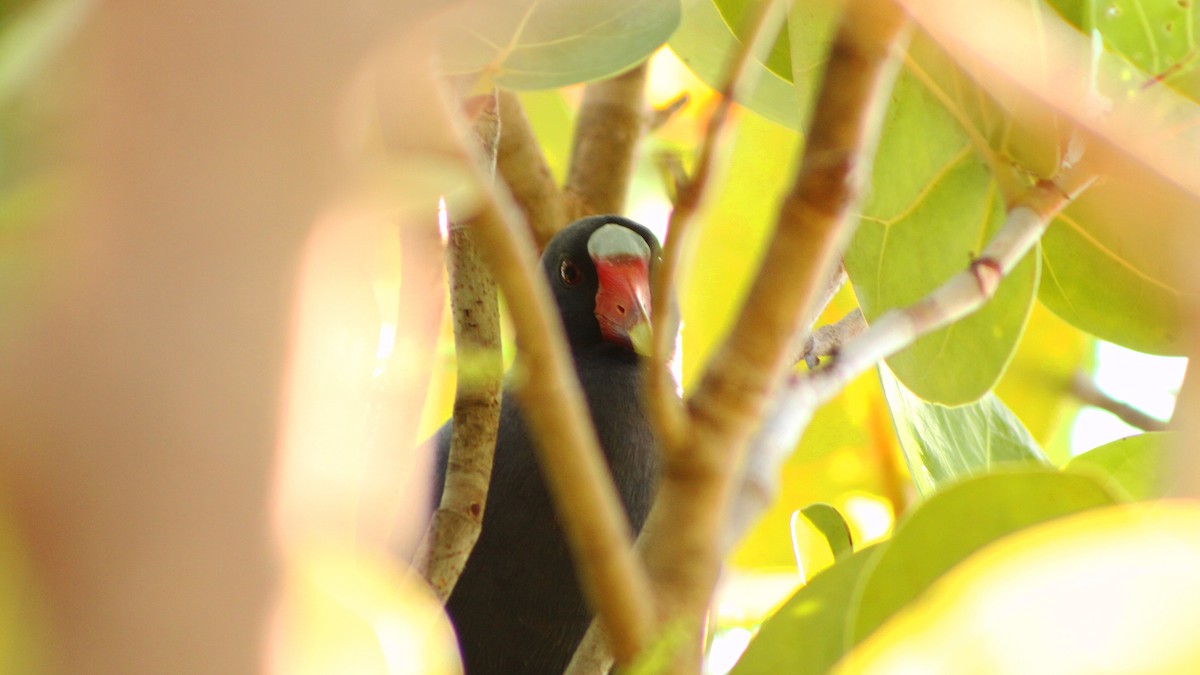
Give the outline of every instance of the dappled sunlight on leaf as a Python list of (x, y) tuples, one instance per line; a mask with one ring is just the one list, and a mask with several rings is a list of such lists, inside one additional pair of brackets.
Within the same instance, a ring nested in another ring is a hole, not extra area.
[(855, 588), (874, 552), (869, 549), (855, 554), (818, 575), (798, 591), (772, 616), (765, 622), (739, 662), (731, 672), (736, 675), (793, 673), (797, 675), (821, 675), (837, 662), (843, 652), (843, 633), (847, 630), (846, 615)]
[(879, 547), (855, 593), (852, 610), (847, 619), (851, 628), (847, 636), (847, 647), (860, 642), (896, 611), (920, 595), (934, 580), (975, 551), (995, 539), (1033, 524), (1085, 510), (1115, 503), (1117, 499), (1100, 484), (1084, 476), (1060, 473), (1051, 469), (1008, 469), (965, 480), (949, 487), (930, 498), (899, 524), (893, 537)]
[(1200, 659), (1200, 647), (1193, 630), (1200, 620), (1200, 506), (1193, 502), (1158, 502), (1095, 510), (1041, 525), (1000, 540), (971, 557), (930, 588), (926, 595), (886, 624), (835, 671), (841, 673), (912, 672), (939, 674), (1109, 673), (1191, 673)]
[(453, 675), (461, 672), (453, 630), (440, 605), (419, 576), (395, 566), (395, 561), (378, 559), (347, 549), (320, 547), (293, 550), (289, 558), (275, 648), (277, 672), (299, 675), (319, 675), (327, 673), (354, 673), (358, 675), (401, 675), (419, 672), (426, 675)]

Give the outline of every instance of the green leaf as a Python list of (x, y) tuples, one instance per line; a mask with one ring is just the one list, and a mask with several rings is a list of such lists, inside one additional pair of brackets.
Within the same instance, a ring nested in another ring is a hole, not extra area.
[(1116, 484), (1133, 499), (1138, 500), (1161, 498), (1166, 494), (1167, 447), (1177, 441), (1177, 434), (1170, 432), (1149, 432), (1108, 443), (1093, 449), (1074, 458), (1065, 465), (1065, 469), (1085, 474), (1099, 473)]
[[(1042, 245), (1044, 277), (1039, 295), (1044, 303), (1065, 320), (1104, 339), (1145, 353), (1184, 354), (1182, 306), (1188, 303), (1179, 290), (1185, 286), (1175, 266), (1163, 263), (1177, 255), (1173, 247), (1180, 234), (1194, 230), (1199, 204), (1195, 196), (1170, 185), (1132, 160), (1110, 167), (1105, 180), (1088, 190), (1051, 225)], [(1193, 3), (1174, 0), (1110, 0), (1105, 2), (1050, 0), (1063, 18), (1094, 38), (1100, 47), (1095, 86), (1099, 97), (1121, 102), (1142, 96), (1146, 86), (1170, 87), (1200, 101), (1200, 53), (1196, 43), (1200, 28), (1200, 15)], [(1157, 141), (1162, 144), (1188, 144), (1194, 147), (1200, 140), (1192, 109), (1154, 111), (1167, 117), (1155, 122), (1177, 134)]]
[[(683, 0), (682, 17), (678, 28), (669, 41), (669, 46), (684, 64), (704, 83), (718, 91), (724, 88), (728, 56), (738, 46), (738, 41), (712, 0)], [(736, 101), (765, 118), (794, 130), (800, 129), (803, 124), (802, 110), (797, 103), (796, 95), (791, 83), (774, 73), (757, 61), (751, 61), (745, 79), (749, 86), (739, 88), (736, 94)]]
[[(1140, 87), (1149, 77), (1163, 76), (1162, 83), (1177, 89), (1194, 99), (1200, 98), (1200, 64), (1195, 61), (1196, 39), (1200, 31), (1200, 14), (1189, 0), (1108, 0), (1102, 3), (1091, 0), (1048, 0), (1050, 4), (1070, 23), (1086, 33), (1099, 32), (1108, 51), (1123, 56), (1144, 73), (1144, 77), (1124, 80), (1129, 88)], [(1116, 92), (1106, 92), (1110, 97)]]
[[(834, 506), (824, 503), (814, 503), (796, 512), (798, 516), (820, 534), (835, 560), (842, 560), (853, 552), (853, 543), (850, 529), (841, 513)], [(793, 524), (793, 533), (797, 525)]]
[(511, 89), (540, 89), (560, 87), (614, 75), (639, 63), (668, 39), (680, 23), (680, 0), (607, 0), (603, 2), (579, 2), (575, 0), (524, 0), (517, 2), (490, 2), (481, 0), (462, 4), (447, 15), (441, 51), (441, 65), (447, 72), (460, 74), (481, 72), (499, 86)]
[(842, 657), (847, 611), (857, 583), (876, 548), (872, 547), (853, 554), (818, 575), (801, 588), (765, 621), (739, 661), (729, 675), (778, 675), (785, 673), (800, 675), (818, 675), (826, 673)]
[(1043, 277), (1039, 297), (1046, 306), (1068, 322), (1103, 339), (1142, 352), (1177, 356), (1186, 353), (1183, 307), (1188, 301), (1183, 295), (1184, 280), (1179, 277), (1181, 266), (1166, 264), (1177, 256), (1176, 244), (1182, 234), (1195, 229), (1195, 215), (1200, 208), (1195, 198), (1171, 186), (1139, 180), (1128, 166), (1105, 183), (1086, 192), (1053, 222), (1042, 239)]
[[(762, 5), (766, 3), (762, 0), (713, 0), (722, 18), (733, 33), (739, 43), (745, 44), (753, 27), (751, 23), (759, 12)], [(791, 58), (791, 46), (787, 30), (779, 30), (775, 36), (769, 50), (764, 54), (757, 55), (757, 60), (769, 70), (786, 81), (792, 81)]]
[(1025, 469), (998, 472), (962, 481), (931, 497), (899, 524), (891, 540), (882, 546), (862, 575), (848, 617), (846, 649), (860, 642), (897, 611), (919, 596), (928, 586), (958, 563), (990, 542), (1032, 525), (1088, 509), (1114, 504), (1118, 501), (1102, 484), (1086, 476), (1047, 469)]
[(962, 478), (982, 473), (1000, 465), (1018, 463), (1047, 463), (1040, 449), (1021, 423), (994, 394), (989, 394), (977, 402), (956, 407), (949, 407), (924, 401), (905, 388), (885, 366), (881, 365), (879, 371), (884, 392), (891, 410), (896, 431), (912, 477), (919, 491), (925, 496)]
[[(960, 74), (938, 74), (933, 66), (940, 63), (928, 46), (920, 48), (919, 59), (909, 59), (906, 70), (898, 79), (876, 158), (871, 193), (857, 231), (845, 257), (846, 267), (868, 322), (891, 309), (912, 304), (967, 267), (1004, 222), (1004, 199), (986, 164), (974, 153), (971, 138), (983, 136), (987, 130), (972, 120), (984, 114), (977, 100), (964, 94), (974, 87), (958, 85)], [(1039, 272), (1037, 255), (1029, 255), (1003, 280), (995, 296), (976, 313), (920, 339), (887, 362), (905, 385), (926, 400), (955, 405), (976, 400), (993, 387), (1011, 359), (1033, 305)], [(949, 95), (951, 84), (959, 97)]]
[[(831, 0), (812, 0), (807, 2), (791, 3), (785, 29), (779, 32), (767, 53), (751, 61), (744, 82), (750, 84), (736, 91), (736, 100), (753, 111), (777, 123), (799, 131), (806, 126), (842, 3)], [(717, 90), (724, 89), (728, 55), (749, 37), (749, 19), (758, 12), (764, 0), (685, 0), (681, 26), (670, 42), (671, 47), (702, 81)]]

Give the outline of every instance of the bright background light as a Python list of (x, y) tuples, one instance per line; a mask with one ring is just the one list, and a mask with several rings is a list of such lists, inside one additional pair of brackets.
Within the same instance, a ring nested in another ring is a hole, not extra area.
[[(1187, 359), (1183, 357), (1165, 357), (1141, 353), (1099, 340), (1096, 347), (1096, 369), (1093, 380), (1103, 393), (1164, 421), (1171, 418), (1187, 366)], [(1123, 422), (1111, 413), (1092, 407), (1085, 407), (1075, 419), (1071, 432), (1071, 454), (1076, 455), (1109, 442), (1140, 433), (1142, 431)]]

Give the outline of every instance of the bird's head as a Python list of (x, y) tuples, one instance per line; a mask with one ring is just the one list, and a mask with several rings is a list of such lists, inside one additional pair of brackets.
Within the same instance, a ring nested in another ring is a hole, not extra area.
[(632, 357), (634, 353), (648, 355), (651, 343), (650, 322), (651, 300), (649, 272), (661, 253), (658, 241), (646, 227), (625, 218), (609, 215), (581, 219), (564, 228), (549, 243), (542, 256), (542, 267), (553, 291), (573, 351), (613, 347), (622, 348)]

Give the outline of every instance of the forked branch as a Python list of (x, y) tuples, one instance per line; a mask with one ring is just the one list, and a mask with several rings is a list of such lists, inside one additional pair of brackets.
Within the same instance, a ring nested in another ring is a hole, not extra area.
[[(767, 409), (772, 394), (794, 356), (795, 332), (804, 329), (835, 272), (855, 221), (855, 209), (868, 177), (878, 132), (904, 41), (906, 18), (894, 3), (871, 0), (851, 0), (846, 6), (825, 72), (800, 172), (779, 213), (776, 231), (742, 312), (731, 333), (709, 365), (695, 395), (688, 400), (688, 422), (682, 443), (666, 450), (661, 488), (642, 536), (642, 548), (655, 589), (660, 621), (698, 626), (710, 600), (724, 553), (721, 538), (744, 450), (753, 429)], [(698, 644), (690, 643), (676, 652), (675, 672), (695, 672), (700, 658)]]
[(623, 212), (638, 145), (650, 121), (644, 98), (647, 64), (643, 62), (624, 74), (587, 85), (578, 115), (567, 179), (564, 188), (565, 211), (568, 222), (590, 215)]
[(772, 502), (777, 492), (780, 467), (797, 443), (818, 407), (838, 393), (858, 375), (927, 334), (961, 319), (982, 307), (994, 294), (1001, 281), (1036, 245), (1055, 216), (1094, 180), (1094, 175), (1063, 175), (1058, 184), (1044, 181), (1025, 192), (1009, 209), (1006, 222), (977, 259), (937, 289), (912, 305), (884, 313), (865, 331), (841, 345), (831, 364), (808, 375), (793, 378), (767, 422), (752, 443), (745, 477), (736, 499), (723, 541), (731, 547)]

